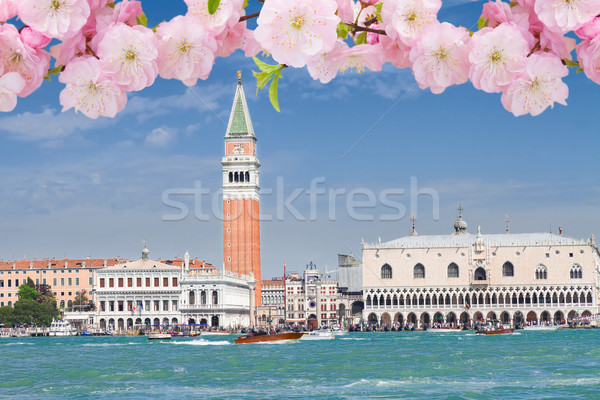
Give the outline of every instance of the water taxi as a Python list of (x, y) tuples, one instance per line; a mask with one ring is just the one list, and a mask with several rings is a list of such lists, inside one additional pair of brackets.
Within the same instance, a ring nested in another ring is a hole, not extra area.
[(305, 334), (302, 332), (288, 332), (276, 333), (260, 332), (258, 333), (248, 334), (241, 336), (234, 340), (235, 344), (250, 343), (266, 342), (277, 341), (294, 341), (299, 339)]
[(479, 328), (476, 332), (478, 334), (493, 335), (510, 334), (514, 333), (514, 328), (510, 327), (506, 327), (502, 325), (495, 325), (491, 326), (484, 326)]
[(54, 336), (58, 337), (67, 336), (72, 336), (76, 333), (72, 326), (69, 322), (60, 320), (53, 320), (51, 324), (49, 329), (48, 336)]
[(332, 331), (328, 330), (324, 331), (320, 330), (316, 331), (313, 331), (305, 332), (303, 336), (299, 339), (303, 341), (308, 340), (327, 340), (334, 339), (334, 335)]
[(170, 340), (172, 336), (170, 335), (172, 334), (161, 332), (152, 332), (148, 334), (148, 340)]
[(523, 329), (527, 331), (551, 331), (558, 330), (560, 326), (556, 325), (533, 325), (529, 326), (525, 326)]

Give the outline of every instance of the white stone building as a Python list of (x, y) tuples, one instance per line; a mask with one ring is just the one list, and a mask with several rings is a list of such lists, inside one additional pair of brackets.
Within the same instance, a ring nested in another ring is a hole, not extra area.
[(455, 233), (450, 235), (418, 236), (415, 231), (409, 236), (383, 243), (363, 244), (364, 319), (370, 323), (384, 325), (413, 323), (418, 326), (446, 323), (450, 325), (471, 324), (476, 320), (495, 319), (516, 324), (554, 323), (598, 313), (600, 272), (600, 257), (593, 236), (588, 240), (578, 240), (558, 234), (543, 233), (513, 234), (494, 234), (466, 233), (467, 225), (460, 214), (455, 224)]
[(213, 268), (207, 269), (187, 270), (181, 282), (181, 298), (180, 309), (182, 320), (185, 324), (229, 328), (246, 327), (254, 324), (254, 306), (255, 284), (253, 276), (241, 276), (229, 271), (222, 271)]
[(179, 303), (181, 292), (180, 283), (183, 273), (182, 268), (165, 264), (154, 260), (149, 259), (149, 250), (144, 248), (141, 259), (131, 262), (126, 262), (96, 270), (95, 296), (97, 305), (97, 312), (95, 321), (101, 329), (111, 331), (134, 331), (136, 327), (167, 325), (177, 324), (181, 322), (181, 315), (179, 311)]

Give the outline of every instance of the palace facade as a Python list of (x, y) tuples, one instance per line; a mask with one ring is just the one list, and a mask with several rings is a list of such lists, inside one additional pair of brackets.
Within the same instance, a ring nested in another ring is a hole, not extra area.
[(467, 234), (467, 225), (460, 213), (452, 235), (419, 236), (413, 228), (411, 235), (387, 242), (362, 243), (363, 263), (364, 305), (363, 318), (370, 324), (385, 326), (411, 323), (419, 327), (441, 324), (456, 326), (489, 319), (516, 324), (554, 323), (598, 313), (600, 272), (600, 254), (592, 236), (589, 240), (577, 240), (560, 234), (542, 233), (508, 234), (482, 234), (479, 227), (477, 234)]

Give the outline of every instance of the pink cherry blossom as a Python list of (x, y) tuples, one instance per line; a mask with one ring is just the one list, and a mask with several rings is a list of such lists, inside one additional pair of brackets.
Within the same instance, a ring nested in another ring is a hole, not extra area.
[(412, 65), (409, 58), (411, 47), (405, 44), (401, 40), (397, 39), (393, 39), (386, 35), (380, 35), (380, 41), (384, 55), (386, 61), (388, 61), (398, 68), (406, 68)]
[(108, 4), (109, 0), (88, 0), (88, 2), (89, 6), (92, 11), (98, 9), (103, 8)]
[(233, 27), (239, 20), (242, 13), (243, 0), (221, 0), (218, 8), (215, 13), (211, 15), (208, 10), (208, 0), (184, 0), (188, 7), (188, 14), (192, 15), (198, 18), (203, 27), (216, 35), (221, 33), (227, 28)]
[(26, 84), (25, 80), (16, 72), (9, 72), (3, 75), (0, 75), (0, 112), (8, 112), (13, 111), (17, 104), (17, 94), (23, 91)]
[(102, 69), (127, 91), (137, 91), (153, 84), (158, 74), (157, 56), (158, 58), (157, 40), (152, 30), (139, 25), (134, 27), (130, 27), (122, 22), (110, 27), (99, 44), (97, 53), (102, 63)]
[(0, 22), (4, 22), (16, 16), (18, 11), (16, 6), (14, 2), (14, 0), (0, 0)]
[(595, 83), (600, 84), (600, 36), (596, 36), (595, 39), (582, 41), (577, 48), (577, 54), (580, 64), (583, 69), (586, 76)]
[(4, 72), (17, 72), (24, 79), (26, 83), (23, 89), (16, 94), (22, 97), (27, 96), (41, 86), (44, 76), (46, 76), (50, 59), (48, 53), (41, 49), (33, 49), (22, 43), (18, 30), (11, 24), (0, 25), (0, 63)]
[(348, 69), (353, 69), (357, 72), (361, 73), (364, 72), (365, 68), (375, 71), (381, 71), (383, 63), (385, 62), (381, 44), (371, 45), (365, 44), (351, 47), (347, 46), (341, 50), (339, 62), (340, 62), (339, 70), (344, 71)]
[(552, 108), (555, 102), (566, 105), (566, 99), (568, 96), (568, 86), (560, 79), (568, 75), (568, 71), (567, 67), (563, 65), (561, 59), (553, 54), (540, 52), (527, 57), (526, 67), (514, 80), (502, 94), (501, 101), (505, 108), (516, 116), (528, 114), (534, 116), (538, 115), (550, 106)]
[(254, 35), (254, 31), (249, 29), (245, 29), (244, 40), (242, 48), (246, 57), (252, 57), (259, 53), (262, 49), (260, 43), (255, 39)]
[(192, 86), (196, 84), (198, 78), (207, 79), (211, 71), (213, 64), (217, 47), (215, 40), (192, 16), (178, 16), (168, 22), (160, 24), (156, 32), (158, 39), (159, 62), (158, 66), (161, 77), (168, 79), (178, 79), (188, 86)]
[(438, 94), (443, 92), (449, 85), (466, 83), (468, 76), (470, 64), (468, 58), (468, 48), (470, 37), (468, 32), (464, 27), (459, 28), (445, 22), (435, 25), (425, 32), (421, 38), (410, 51), (410, 59), (413, 63), (413, 71), (419, 86), (423, 89), (429, 87), (432, 93)]
[(86, 39), (82, 33), (79, 32), (71, 36), (64, 38), (61, 43), (51, 46), (50, 51), (51, 56), (56, 59), (56, 65), (66, 65), (73, 58), (80, 54), (84, 54), (86, 50)]
[(43, 48), (47, 46), (51, 39), (38, 32), (27, 26), (20, 31), (20, 37), (22, 42), (33, 49)]
[(230, 55), (236, 50), (242, 47), (244, 42), (244, 38), (246, 33), (246, 25), (245, 20), (235, 25), (231, 28), (227, 29), (220, 34), (215, 37), (217, 44), (217, 48), (215, 56), (220, 57), (227, 57)]
[(469, 48), (469, 60), (472, 64), (469, 73), (469, 77), (475, 88), (489, 92), (500, 92), (511, 83), (516, 75), (525, 68), (525, 60), (529, 52), (528, 44), (517, 28), (510, 24), (502, 24), (495, 28), (484, 28), (475, 33), (472, 37)]
[(354, 22), (354, 4), (355, 4), (353, 0), (336, 0), (338, 7), (337, 13), (341, 20), (341, 21), (349, 24)]
[(49, 37), (62, 39), (65, 35), (73, 34), (82, 28), (86, 22), (90, 13), (90, 9), (87, 0), (18, 0), (18, 6), (19, 16), (23, 22), (42, 34)]
[(580, 38), (589, 40), (593, 39), (600, 34), (600, 16), (593, 19), (585, 24), (575, 32)]
[(80, 111), (89, 118), (95, 119), (100, 116), (113, 117), (124, 108), (127, 101), (127, 95), (109, 76), (103, 73), (100, 61), (94, 57), (90, 56), (85, 56), (75, 59), (66, 66), (64, 71), (59, 75), (59, 81), (67, 85), (60, 94), (60, 102), (63, 107), (63, 112), (73, 107), (76, 112)]
[(586, 23), (594, 19), (600, 12), (600, 0), (535, 0), (535, 11), (539, 19), (549, 28), (556, 31), (564, 33), (569, 31), (578, 29)]
[(341, 19), (335, 14), (337, 6), (335, 0), (266, 0), (257, 21), (258, 26), (255, 31), (255, 38), (266, 51), (270, 52), (272, 56), (277, 62), (297, 67), (303, 67), (311, 56), (328, 52), (332, 50), (336, 42), (337, 37), (336, 28)]
[(571, 52), (576, 48), (576, 42), (575, 38), (565, 36), (561, 33), (555, 32), (545, 27), (539, 34), (540, 44), (542, 50), (550, 51), (560, 58), (563, 59), (567, 59), (571, 60), (572, 58)]
[(393, 39), (400, 38), (405, 44), (410, 45), (429, 27), (437, 22), (437, 14), (442, 4), (441, 0), (385, 0), (383, 4), (381, 15), (383, 21), (386, 25), (385, 30), (388, 35)]
[(360, 4), (361, 2), (365, 7), (374, 5), (380, 1), (381, 0), (360, 0)]
[(318, 80), (322, 83), (327, 83), (334, 79), (338, 72), (341, 64), (341, 57), (344, 50), (348, 48), (347, 44), (340, 39), (338, 39), (335, 44), (333, 49), (329, 52), (317, 54), (309, 59), (307, 63), (307, 68), (309, 73), (313, 79)]

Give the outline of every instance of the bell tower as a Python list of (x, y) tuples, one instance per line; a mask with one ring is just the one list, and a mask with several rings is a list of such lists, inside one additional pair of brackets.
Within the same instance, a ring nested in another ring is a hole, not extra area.
[(255, 298), (254, 305), (261, 305), (260, 227), (259, 216), (259, 170), (260, 164), (256, 154), (256, 137), (255, 137), (241, 80), (241, 74), (238, 70), (238, 81), (232, 108), (225, 137), (225, 155), (222, 160), (223, 182), (223, 253), (224, 269), (239, 274), (249, 275), (252, 273), (256, 282)]

